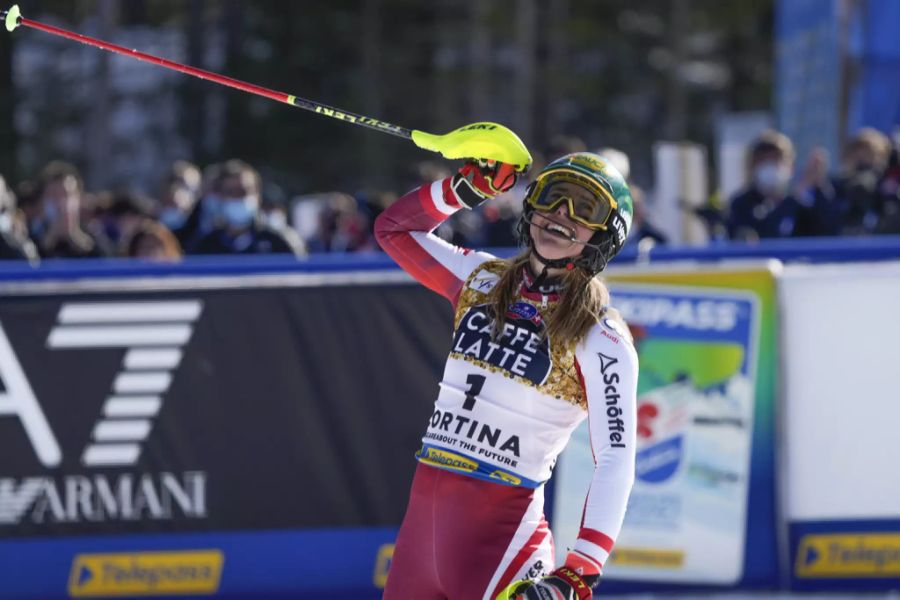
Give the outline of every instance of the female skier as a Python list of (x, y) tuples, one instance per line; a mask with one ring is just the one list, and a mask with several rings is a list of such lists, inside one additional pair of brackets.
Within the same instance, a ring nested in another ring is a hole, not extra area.
[[(459, 209), (470, 209), (512, 187), (517, 176), (513, 166), (493, 161), (468, 161), (454, 177), (418, 189), (401, 198), (375, 221), (376, 236), (383, 249), (419, 282), (450, 299), (455, 311), (453, 340), (434, 410), (423, 438), (407, 510), (399, 534), (384, 595), (387, 600), (589, 599), (620, 530), (634, 477), (637, 358), (628, 330), (616, 312), (608, 306), (609, 293), (597, 276), (623, 245), (632, 221), (632, 199), (623, 177), (600, 157), (590, 153), (575, 153), (551, 162), (527, 189), (519, 232), (526, 251), (510, 260), (452, 246), (430, 232)], [(554, 569), (554, 547), (543, 511), (543, 487), (573, 430), (587, 415), (595, 467), (578, 537), (561, 567)]]

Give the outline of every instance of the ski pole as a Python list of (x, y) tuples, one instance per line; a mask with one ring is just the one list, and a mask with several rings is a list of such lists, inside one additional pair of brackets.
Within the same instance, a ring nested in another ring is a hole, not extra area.
[(413, 141), (420, 148), (440, 153), (448, 159), (473, 158), (496, 160), (514, 165), (521, 171), (527, 170), (533, 160), (524, 144), (513, 131), (497, 123), (483, 122), (470, 124), (443, 135), (437, 135), (417, 130), (413, 130), (282, 92), (269, 89), (209, 71), (193, 67), (23, 17), (18, 6), (14, 4), (8, 11), (0, 11), (0, 19), (4, 20), (6, 28), (10, 33), (20, 26), (30, 28), (122, 55), (283, 103), (342, 121)]

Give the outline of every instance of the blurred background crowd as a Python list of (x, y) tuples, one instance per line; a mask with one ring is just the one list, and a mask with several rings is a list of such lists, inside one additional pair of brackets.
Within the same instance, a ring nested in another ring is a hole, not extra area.
[[(605, 155), (631, 182), (636, 201), (635, 223), (628, 244), (645, 250), (655, 245), (819, 236), (858, 236), (900, 233), (900, 163), (894, 128), (898, 115), (865, 99), (892, 97), (891, 80), (864, 63), (874, 52), (859, 41), (879, 40), (878, 21), (861, 1), (832, 2), (836, 15), (801, 0), (703, 1), (488, 0), (461, 5), (452, 1), (360, 0), (302, 3), (226, 0), (21, 0), (25, 16), (407, 126), (442, 133), (471, 121), (494, 120), (508, 125), (522, 137), (536, 158), (531, 177), (548, 161), (568, 152), (591, 150)], [(10, 141), (0, 147), (0, 258), (38, 261), (51, 258), (122, 257), (175, 261), (186, 255), (378, 251), (371, 232), (375, 216), (395, 199), (416, 186), (451, 175), (457, 166), (402, 142), (280, 106), (275, 103), (38, 32), (21, 29), (0, 39), (0, 136)], [(437, 231), (450, 242), (477, 247), (512, 247), (528, 176), (515, 189), (476, 211), (457, 214)], [(668, 178), (659, 140), (691, 145), (695, 153), (668, 159), (682, 174)], [(672, 221), (691, 218), (693, 233)], [(700, 168), (683, 168), (692, 159)]]
[[(51, 161), (34, 176), (11, 187), (0, 178), (1, 258), (14, 259), (127, 257), (173, 262), (185, 255), (234, 254), (292, 254), (300, 256), (310, 252), (361, 252), (378, 250), (371, 231), (375, 217), (408, 189), (451, 175), (451, 163), (420, 162), (405, 188), (370, 194), (335, 191), (288, 199), (276, 185), (265, 186), (257, 169), (241, 159), (232, 159), (202, 168), (183, 159), (173, 163), (152, 197), (135, 190), (88, 190), (77, 167), (65, 161)], [(827, 150), (818, 147), (798, 162), (791, 139), (775, 130), (763, 131), (746, 152), (746, 184), (723, 203), (713, 196), (704, 205), (690, 210), (704, 222), (707, 240), (752, 242), (767, 238), (900, 234), (900, 155), (897, 144), (876, 129), (862, 128), (846, 142), (838, 171), (832, 171)], [(438, 229), (439, 236), (459, 245), (482, 247), (517, 246), (516, 228), (529, 178), (525, 176), (513, 190), (474, 211), (461, 211)], [(628, 245), (644, 248), (667, 243), (667, 236), (655, 223), (652, 207), (640, 185), (631, 181), (636, 215)], [(545, 155), (550, 157), (590, 149), (602, 154), (629, 179), (630, 157), (616, 148), (590, 148), (578, 137), (561, 136), (553, 140)], [(531, 176), (541, 168), (542, 158), (531, 171)]]

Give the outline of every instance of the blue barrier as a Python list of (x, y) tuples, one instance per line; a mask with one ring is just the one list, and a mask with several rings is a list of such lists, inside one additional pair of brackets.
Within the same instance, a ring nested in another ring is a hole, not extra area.
[(618, 264), (643, 260), (649, 263), (682, 260), (709, 262), (730, 259), (777, 259), (786, 262), (805, 262), (816, 263), (890, 260), (900, 258), (900, 236), (869, 237), (802, 238), (767, 240), (757, 243), (718, 242), (700, 247), (673, 247), (661, 246), (655, 247), (645, 256), (639, 256), (635, 248), (626, 249), (614, 262)]
[[(398, 268), (391, 258), (379, 252), (346, 254), (316, 254), (300, 259), (285, 255), (188, 257), (180, 263), (154, 263), (131, 259), (111, 259), (47, 260), (35, 268), (24, 262), (0, 262), (0, 281), (173, 276), (201, 276), (294, 273), (318, 273), (348, 271), (372, 271)], [(657, 246), (644, 253), (631, 246), (614, 259), (613, 265), (644, 264), (679, 261), (713, 262), (722, 260), (763, 259), (770, 258), (784, 261), (817, 263), (830, 262), (875, 261), (900, 259), (900, 236), (852, 238), (819, 238), (768, 240), (755, 244), (728, 242), (718, 242), (699, 247), (681, 247)], [(487, 249), (498, 256), (509, 257), (518, 251), (513, 248)]]
[(0, 571), (4, 575), (0, 597), (55, 598), (86, 596), (123, 595), (109, 590), (97, 592), (97, 579), (104, 576), (94, 564), (80, 574), (78, 566), (86, 557), (103, 556), (111, 563), (117, 555), (130, 560), (139, 553), (158, 552), (177, 557), (177, 552), (204, 550), (219, 553), (227, 567), (214, 582), (215, 598), (296, 598), (299, 589), (321, 600), (376, 600), (382, 593), (373, 586), (375, 558), (382, 546), (393, 543), (397, 533), (395, 528), (341, 529), (182, 533), (105, 536), (60, 537), (55, 539), (0, 541), (0, 555), (5, 559)]

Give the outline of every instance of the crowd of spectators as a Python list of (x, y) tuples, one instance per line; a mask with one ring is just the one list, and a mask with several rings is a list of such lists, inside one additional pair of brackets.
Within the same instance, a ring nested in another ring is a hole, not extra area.
[(724, 234), (730, 239), (751, 241), (766, 238), (825, 236), (851, 236), (900, 233), (900, 164), (898, 150), (884, 133), (865, 127), (851, 137), (845, 145), (841, 165), (836, 175), (830, 175), (829, 157), (823, 149), (816, 149), (811, 152), (799, 176), (795, 177), (795, 154), (791, 141), (783, 134), (773, 131), (764, 132), (752, 146), (749, 159), (749, 180), (745, 188), (732, 198), (727, 211), (723, 211)]
[(287, 224), (284, 208), (266, 205), (259, 173), (244, 161), (232, 160), (210, 166), (204, 174), (194, 165), (181, 161), (174, 163), (162, 184), (158, 198), (151, 198), (130, 190), (88, 192), (77, 169), (69, 163), (52, 162), (45, 166), (34, 180), (20, 183), (13, 192), (0, 177), (0, 259), (26, 259), (34, 263), (41, 259), (128, 257), (157, 261), (178, 261), (183, 255), (274, 253), (305, 254), (303, 242)]
[[(289, 203), (277, 187), (265, 188), (258, 172), (244, 161), (231, 160), (201, 169), (183, 160), (172, 165), (154, 199), (130, 190), (93, 192), (86, 190), (81, 175), (73, 165), (57, 161), (46, 165), (34, 179), (11, 187), (0, 176), (0, 259), (24, 259), (34, 264), (48, 258), (129, 257), (155, 261), (178, 261), (183, 255), (272, 254), (304, 255), (308, 252), (361, 252), (377, 250), (371, 227), (377, 214), (397, 198), (397, 193), (359, 194), (332, 192), (299, 197)], [(791, 141), (781, 133), (766, 130), (748, 149), (747, 184), (721, 208), (712, 204), (696, 211), (708, 225), (710, 239), (752, 242), (766, 238), (900, 233), (900, 162), (897, 149), (887, 136), (873, 129), (862, 129), (846, 142), (840, 168), (832, 173), (828, 155), (819, 148), (806, 158), (801, 172), (795, 174), (795, 154)], [(437, 229), (437, 234), (453, 243), (475, 247), (506, 247), (518, 244), (517, 227), (529, 179), (524, 177), (514, 189), (474, 211), (462, 211)], [(631, 183), (635, 206), (633, 229), (627, 244), (643, 249), (667, 242), (640, 187)], [(418, 164), (408, 188), (450, 176), (449, 167), (432, 161)], [(554, 139), (544, 154), (551, 157), (588, 149), (581, 139), (563, 136)], [(629, 179), (629, 157), (613, 148), (596, 149)], [(537, 159), (532, 176), (540, 170), (543, 160)]]

